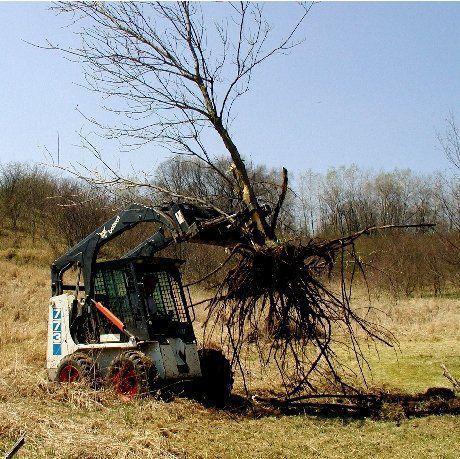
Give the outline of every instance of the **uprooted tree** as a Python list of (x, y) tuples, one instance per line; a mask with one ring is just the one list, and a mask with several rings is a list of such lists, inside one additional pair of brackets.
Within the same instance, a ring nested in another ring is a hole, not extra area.
[[(299, 17), (284, 36), (276, 38), (259, 5), (254, 3), (224, 4), (201, 6), (195, 3), (118, 3), (76, 2), (56, 5), (57, 12), (71, 14), (79, 28), (79, 45), (63, 48), (50, 42), (46, 47), (59, 50), (82, 64), (88, 89), (101, 93), (111, 106), (107, 108), (122, 124), (106, 123), (84, 116), (109, 138), (124, 140), (126, 146), (135, 147), (147, 144), (159, 144), (175, 155), (185, 155), (199, 161), (226, 185), (226, 205), (222, 207), (213, 196), (185, 195), (152, 182), (148, 176), (141, 180), (125, 177), (107, 163), (87, 137), (83, 142), (105, 166), (105, 174), (93, 173), (88, 168), (73, 169), (74, 173), (96, 186), (147, 187), (180, 199), (211, 206), (227, 218), (233, 210), (245, 208), (250, 215), (250, 224), (240, 227), (243, 242), (230, 249), (229, 257), (220, 268), (226, 271), (208, 304), (207, 330), (221, 327), (223, 339), (233, 354), (234, 363), (243, 370), (243, 355), (249, 349), (257, 354), (262, 364), (275, 363), (288, 390), (293, 394), (306, 388), (315, 389), (319, 377), (344, 390), (350, 387), (348, 376), (361, 373), (367, 363), (360, 339), (392, 345), (393, 335), (374, 322), (369, 309), (358, 311), (351, 306), (351, 284), (355, 276), (363, 267), (354, 249), (355, 239), (375, 228), (334, 240), (321, 241), (302, 238), (292, 239), (278, 231), (279, 215), (288, 191), (288, 171), (283, 168), (279, 182), (270, 186), (279, 193), (277, 201), (271, 210), (261, 203), (242, 155), (230, 133), (229, 127), (235, 102), (248, 91), (253, 73), (265, 61), (278, 54), (283, 54), (300, 43), (296, 37), (312, 5), (300, 5)], [(333, 269), (337, 256), (341, 267), (341, 286), (336, 293), (324, 283), (324, 276)], [(226, 150), (231, 167), (210, 152), (209, 142), (213, 135)], [(340, 347), (355, 355), (358, 370), (354, 372), (342, 362)], [(345, 273), (344, 266), (347, 261), (352, 267)]]

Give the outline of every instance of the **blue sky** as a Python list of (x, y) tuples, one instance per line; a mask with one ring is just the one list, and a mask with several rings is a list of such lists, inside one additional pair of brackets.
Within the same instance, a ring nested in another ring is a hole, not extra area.
[[(324, 3), (315, 5), (303, 28), (306, 41), (289, 55), (277, 57), (259, 70), (253, 81), (253, 89), (238, 105), (232, 131), (240, 150), (254, 161), (273, 167), (285, 166), (294, 173), (308, 168), (323, 172), (332, 166), (356, 164), (365, 168), (380, 169), (409, 168), (424, 174), (448, 167), (436, 140), (436, 132), (443, 129), (443, 121), (450, 110), (460, 117), (460, 3)], [(0, 124), (2, 131), (0, 162), (17, 161), (44, 161), (44, 146), (55, 151), (57, 131), (60, 135), (61, 157), (64, 161), (87, 161), (89, 156), (78, 147), (78, 131), (88, 128), (75, 106), (103, 120), (104, 116), (99, 98), (80, 87), (81, 73), (78, 65), (68, 62), (56, 53), (31, 47), (21, 40), (42, 43), (47, 37), (58, 43), (66, 43), (71, 37), (69, 29), (61, 29), (68, 21), (48, 11), (49, 3), (0, 3)], [(270, 20), (281, 30), (292, 22), (298, 12), (294, 4), (271, 4), (266, 7)], [(130, 155), (129, 162), (136, 168), (149, 169), (166, 157), (152, 146)], [(117, 143), (101, 143), (104, 156), (118, 158)]]

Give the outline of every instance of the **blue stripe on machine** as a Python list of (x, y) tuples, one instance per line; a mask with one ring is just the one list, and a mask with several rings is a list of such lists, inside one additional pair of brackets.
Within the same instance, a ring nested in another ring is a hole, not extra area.
[(61, 355), (61, 344), (53, 344), (53, 355)]

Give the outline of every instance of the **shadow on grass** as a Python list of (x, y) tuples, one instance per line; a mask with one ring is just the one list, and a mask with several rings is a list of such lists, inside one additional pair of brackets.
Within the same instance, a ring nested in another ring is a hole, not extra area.
[(410, 394), (385, 393), (365, 394), (350, 396), (333, 395), (327, 396), (321, 395), (315, 396), (299, 397), (292, 401), (287, 401), (277, 398), (269, 398), (255, 397), (251, 399), (235, 394), (223, 410), (230, 414), (246, 417), (257, 418), (271, 416), (291, 416), (306, 415), (324, 418), (338, 418), (344, 420), (355, 420), (367, 418), (400, 421), (406, 418), (448, 414), (453, 415), (460, 415), (460, 398), (455, 396), (452, 390), (444, 388), (430, 388), (426, 392), (414, 395)]

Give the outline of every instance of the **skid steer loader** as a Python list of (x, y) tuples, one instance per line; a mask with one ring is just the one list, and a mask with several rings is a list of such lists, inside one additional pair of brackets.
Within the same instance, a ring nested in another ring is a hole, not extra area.
[[(198, 349), (192, 323), (194, 314), (188, 289), (183, 287), (179, 268), (183, 261), (175, 259), (155, 257), (156, 253), (172, 244), (185, 241), (223, 245), (231, 245), (239, 242), (240, 232), (235, 231), (235, 224), (241, 224), (244, 215), (238, 213), (224, 218), (213, 210), (186, 204), (173, 204), (161, 207), (148, 207), (135, 204), (114, 217), (77, 244), (51, 265), (52, 296), (50, 300), (47, 355), (47, 370), (50, 379), (61, 382), (84, 381), (95, 387), (108, 383), (124, 400), (148, 393), (162, 386), (182, 381), (188, 381), (205, 396), (208, 401), (217, 405), (224, 405), (230, 396), (233, 382), (231, 365), (219, 349)], [(141, 222), (156, 222), (163, 225), (156, 233), (137, 247), (118, 259), (102, 262), (97, 260), (98, 253), (104, 244)], [(64, 283), (64, 274), (68, 277), (71, 267), (76, 279), (69, 283)]]

